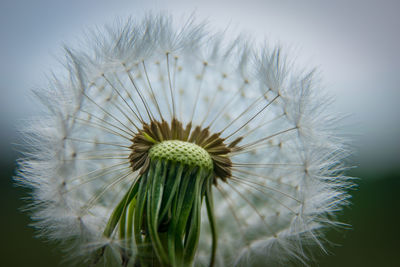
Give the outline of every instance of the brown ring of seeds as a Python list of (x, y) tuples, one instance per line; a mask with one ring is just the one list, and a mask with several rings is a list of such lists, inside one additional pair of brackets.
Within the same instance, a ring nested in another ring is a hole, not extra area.
[(184, 128), (181, 122), (174, 118), (169, 125), (164, 119), (161, 122), (153, 120), (148, 124), (144, 123), (142, 129), (136, 134), (132, 140), (132, 144), (130, 148), (132, 151), (129, 157), (132, 169), (141, 173), (145, 172), (149, 166), (150, 161), (149, 152), (150, 148), (155, 144), (168, 140), (178, 140), (193, 143), (201, 147), (208, 152), (213, 162), (214, 184), (217, 184), (217, 178), (221, 178), (225, 183), (227, 179), (231, 177), (232, 172), (231, 171), (232, 163), (229, 157), (229, 153), (233, 150), (242, 139), (241, 137), (236, 139), (228, 145), (224, 143), (225, 139), (220, 137), (221, 133), (210, 134), (209, 127), (202, 129), (198, 126), (192, 129), (192, 124), (190, 123)]

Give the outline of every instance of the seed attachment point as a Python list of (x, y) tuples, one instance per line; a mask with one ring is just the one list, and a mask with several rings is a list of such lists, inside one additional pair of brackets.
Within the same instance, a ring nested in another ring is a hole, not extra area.
[(162, 159), (174, 162), (181, 163), (185, 165), (192, 166), (196, 166), (204, 168), (208, 170), (213, 170), (213, 162), (211, 157), (207, 151), (201, 147), (193, 143), (177, 140), (168, 140), (157, 144), (152, 147), (149, 151), (149, 157), (152, 159)]

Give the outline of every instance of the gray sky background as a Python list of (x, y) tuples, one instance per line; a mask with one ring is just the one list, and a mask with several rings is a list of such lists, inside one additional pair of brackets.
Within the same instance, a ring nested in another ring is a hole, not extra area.
[(71, 44), (84, 37), (84, 30), (112, 23), (118, 17), (142, 17), (146, 12), (163, 10), (178, 16), (188, 15), (194, 11), (198, 20), (206, 19), (217, 28), (222, 29), (228, 27), (238, 33), (243, 32), (259, 41), (268, 40), (274, 44), (279, 43), (297, 58), (297, 65), (309, 68), (316, 66), (321, 74), (324, 86), (337, 98), (336, 110), (353, 115), (347, 120), (350, 126), (346, 131), (356, 133), (355, 143), (359, 148), (356, 155), (362, 167), (385, 168), (400, 163), (400, 33), (400, 1), (392, 0), (384, 0), (288, 1), (251, 0), (241, 1), (228, 0), (216, 1), (186, 1), (182, 0), (164, 1), (137, 1), (71, 0), (67, 1), (55, 0), (1, 0), (0, 6), (0, 154), (6, 155), (11, 151), (9, 144), (15, 140), (16, 127), (32, 114), (36, 113), (35, 105), (28, 96), (30, 89), (46, 85), (46, 74), (58, 67), (57, 57), (61, 59), (63, 43)]

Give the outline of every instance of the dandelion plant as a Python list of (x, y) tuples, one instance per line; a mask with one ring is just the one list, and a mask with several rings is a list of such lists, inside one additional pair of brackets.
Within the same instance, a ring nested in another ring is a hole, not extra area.
[(338, 133), (337, 118), (327, 112), (329, 101), (316, 81), (314, 71), (298, 71), (279, 49), (270, 46), (256, 47), (241, 37), (230, 42), (224, 33), (210, 33), (205, 25), (190, 20), (177, 26), (170, 17), (150, 15), (140, 21), (133, 20), (93, 33), (84, 48), (65, 48), (65, 75), (54, 75), (46, 88), (34, 91), (46, 110), (45, 115), (32, 119), (25, 131), (28, 149), (19, 163), (18, 182), (32, 189), (30, 207), (34, 224), (42, 237), (60, 242), (69, 258), (84, 262), (90, 266), (270, 266), (286, 266), (295, 262), (308, 264), (314, 247), (324, 249), (323, 234), (326, 227), (338, 225), (334, 215), (347, 203), (349, 182), (346, 176), (344, 160), (348, 153), (344, 140)]

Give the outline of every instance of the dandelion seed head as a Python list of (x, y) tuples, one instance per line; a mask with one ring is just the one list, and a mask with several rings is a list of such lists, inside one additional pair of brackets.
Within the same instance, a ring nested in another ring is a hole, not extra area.
[[(158, 158), (187, 165), (202, 166), (212, 170), (215, 223), (218, 233), (218, 244), (214, 264), (218, 266), (251, 266), (285, 264), (295, 262), (308, 263), (312, 246), (323, 248), (323, 228), (338, 225), (334, 214), (348, 203), (347, 189), (352, 185), (344, 174), (347, 166), (343, 163), (349, 152), (344, 141), (338, 134), (336, 119), (326, 113), (327, 100), (315, 80), (315, 72), (295, 72), (279, 48), (266, 47), (260, 52), (240, 37), (232, 42), (225, 42), (223, 33), (209, 34), (205, 26), (190, 20), (177, 28), (170, 17), (149, 15), (141, 21), (129, 21), (94, 34), (85, 50), (66, 49), (66, 77), (57, 77), (52, 80), (49, 88), (34, 92), (47, 109), (47, 115), (35, 120), (26, 129), (26, 141), (30, 148), (21, 162), (17, 180), (32, 189), (32, 217), (42, 236), (62, 243), (76, 257), (88, 260), (100, 250), (115, 257), (103, 257), (109, 262), (123, 264), (125, 255), (120, 256), (122, 248), (134, 259), (139, 246), (120, 237), (122, 229), (110, 231), (109, 237), (104, 234), (112, 214), (129, 188), (152, 166), (151, 159)], [(199, 265), (208, 265), (214, 236), (204, 204), (201, 208), (201, 230), (194, 262)]]

